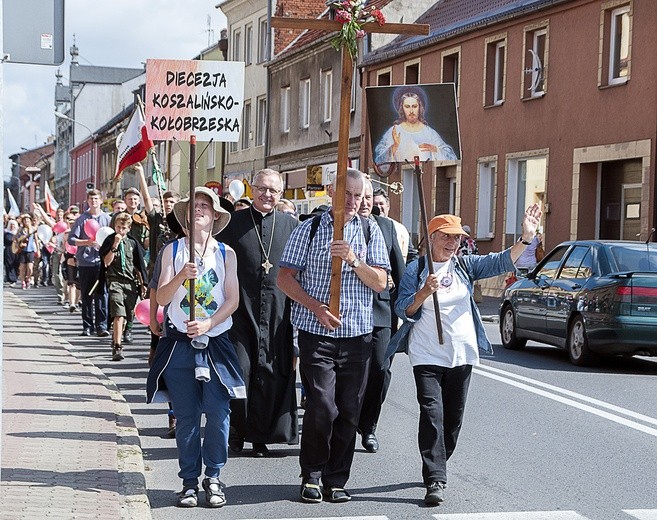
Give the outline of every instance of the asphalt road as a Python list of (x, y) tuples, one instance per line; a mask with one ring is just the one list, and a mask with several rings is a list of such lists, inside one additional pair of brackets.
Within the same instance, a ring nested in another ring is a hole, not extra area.
[(382, 447), (377, 454), (368, 454), (358, 445), (348, 488), (354, 498), (350, 504), (303, 504), (298, 501), (299, 475), (297, 446), (272, 446), (271, 458), (253, 459), (248, 452), (230, 458), (220, 477), (227, 485), (228, 505), (218, 512), (207, 509), (182, 510), (175, 507), (175, 492), (180, 489), (174, 440), (164, 438), (167, 420), (165, 406), (145, 404), (144, 388), (148, 342), (145, 327), (137, 327), (136, 344), (125, 348), (126, 359), (119, 363), (111, 363), (109, 340), (74, 336), (81, 331), (81, 317), (56, 306), (51, 289), (38, 289), (21, 296), (73, 344), (78, 354), (87, 357), (113, 379), (129, 403), (140, 432), (153, 517), (157, 520), (207, 518), (250, 519), (329, 518), (369, 520), (442, 518), (454, 520), (617, 520), (622, 519), (657, 520), (657, 361), (647, 358), (609, 359), (592, 368), (572, 367), (564, 351), (530, 342), (526, 351), (514, 352), (502, 349), (496, 324), (485, 325), (497, 352), (491, 357), (483, 357), (481, 365), (475, 369), (459, 445), (448, 466), (448, 486), (445, 503), (437, 508), (424, 508), (417, 440), (418, 409), (409, 361), (403, 354), (394, 360), (392, 384), (377, 433)]

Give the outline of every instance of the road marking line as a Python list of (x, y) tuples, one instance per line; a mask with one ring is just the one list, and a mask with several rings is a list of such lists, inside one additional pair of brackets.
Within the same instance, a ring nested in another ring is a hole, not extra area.
[(623, 510), (623, 512), (639, 520), (657, 520), (657, 509), (646, 509), (642, 510)]
[[(270, 519), (273, 520), (389, 520), (388, 516), (342, 516), (338, 517), (319, 517), (297, 518), (292, 519), (288, 518)], [(257, 519), (250, 519), (253, 520), (259, 520)]]
[(588, 520), (587, 517), (581, 515), (574, 511), (529, 511), (525, 512), (503, 512), (481, 513), (451, 514), (439, 514), (432, 515), (434, 518), (442, 520)]
[(476, 372), (484, 376), (547, 398), (579, 409), (617, 423), (648, 434), (657, 438), (657, 429), (646, 426), (630, 420), (595, 408), (568, 398), (553, 394), (548, 392), (511, 379), (481, 370), (475, 369)]
[(511, 378), (516, 379), (545, 388), (554, 392), (563, 394), (594, 405), (603, 408), (628, 416), (643, 422), (657, 426), (657, 418), (650, 417), (630, 410), (571, 391), (530, 378), (516, 374), (487, 365), (480, 365), (474, 370), (482, 369), (501, 374)]

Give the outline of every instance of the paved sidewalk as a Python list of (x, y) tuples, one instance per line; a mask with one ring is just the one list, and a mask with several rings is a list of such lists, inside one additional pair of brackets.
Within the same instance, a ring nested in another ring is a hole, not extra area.
[(22, 518), (101, 519), (151, 519), (150, 508), (145, 488), (144, 468), (139, 438), (129, 407), (113, 383), (95, 366), (74, 356), (69, 349), (71, 345), (15, 295), (5, 289), (4, 294), (2, 457), (1, 465), (0, 506), (3, 519), (10, 520)]

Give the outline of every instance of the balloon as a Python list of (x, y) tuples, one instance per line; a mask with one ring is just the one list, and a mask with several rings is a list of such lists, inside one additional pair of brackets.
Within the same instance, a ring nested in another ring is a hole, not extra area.
[(162, 324), (164, 321), (164, 309), (162, 306), (158, 306), (158, 308), (156, 316), (158, 323)]
[(52, 253), (54, 251), (55, 245), (50, 242), (48, 242), (45, 246), (45, 247), (49, 253)]
[(103, 244), (107, 237), (115, 233), (114, 229), (108, 226), (103, 226), (98, 229), (96, 233), (95, 238), (96, 242), (101, 245)]
[(135, 308), (135, 316), (139, 322), (146, 326), (150, 326), (150, 299), (144, 299), (137, 304)]
[(95, 240), (96, 234), (100, 227), (100, 224), (95, 219), (91, 218), (84, 222), (84, 230), (89, 239)]
[(44, 224), (40, 224), (37, 228), (37, 235), (43, 244), (49, 242), (52, 237), (53, 233), (52, 229), (48, 225)]
[(68, 228), (67, 224), (63, 221), (58, 221), (52, 228), (53, 232), (58, 234), (64, 232), (68, 230)]
[(67, 253), (68, 252), (70, 254), (75, 255), (77, 251), (77, 246), (66, 243), (65, 248)]
[(244, 185), (241, 181), (235, 179), (235, 180), (231, 181), (229, 185), (229, 192), (233, 199), (237, 200), (241, 198), (245, 191)]

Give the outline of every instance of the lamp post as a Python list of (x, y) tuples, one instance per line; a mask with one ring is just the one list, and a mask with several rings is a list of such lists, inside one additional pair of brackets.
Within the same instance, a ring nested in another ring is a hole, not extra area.
[[(96, 136), (92, 130), (86, 125), (76, 120), (61, 112), (56, 110), (54, 114), (56, 118), (66, 120), (74, 124), (77, 124), (88, 130), (92, 140), (91, 145), (91, 181), (94, 187), (97, 187), (96, 176), (95, 153), (95, 145), (94, 140)], [(69, 197), (70, 199), (71, 186), (69, 186)], [(73, 146), (75, 146), (75, 142), (73, 142)]]

